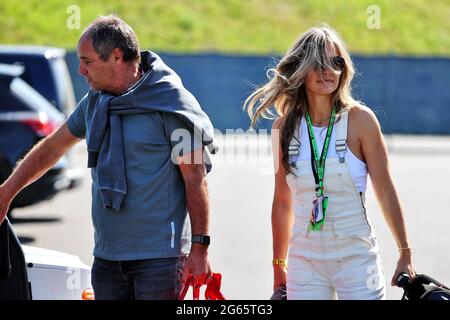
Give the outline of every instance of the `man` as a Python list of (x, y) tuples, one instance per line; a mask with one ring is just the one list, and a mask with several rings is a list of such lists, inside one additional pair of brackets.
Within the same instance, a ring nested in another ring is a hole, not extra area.
[(212, 276), (207, 254), (209, 242), (208, 230), (209, 220), (208, 193), (205, 168), (209, 168), (204, 160), (204, 145), (211, 145), (213, 133), (211, 123), (194, 98), (183, 86), (177, 75), (153, 52), (140, 52), (136, 36), (130, 26), (116, 16), (103, 16), (98, 18), (84, 31), (78, 43), (79, 73), (84, 76), (90, 85), (90, 89), (66, 122), (51, 135), (35, 146), (20, 163), (9, 178), (0, 187), (0, 222), (3, 221), (12, 200), (22, 189), (40, 177), (57, 162), (59, 158), (81, 139), (85, 138), (89, 154), (88, 167), (92, 168), (92, 213), (95, 241), (92, 283), (96, 299), (176, 299), (184, 283), (191, 277), (196, 285), (206, 284)]

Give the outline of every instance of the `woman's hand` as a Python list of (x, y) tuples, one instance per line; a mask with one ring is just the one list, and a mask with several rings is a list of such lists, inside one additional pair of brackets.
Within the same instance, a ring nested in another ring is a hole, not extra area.
[(278, 264), (280, 265), (273, 265), (274, 271), (274, 280), (273, 289), (276, 290), (279, 286), (284, 285), (286, 285), (287, 277), (287, 266), (282, 264)]
[(406, 250), (402, 250), (397, 265), (394, 275), (392, 278), (391, 283), (392, 286), (397, 286), (397, 280), (398, 276), (402, 273), (404, 273), (408, 274), (410, 278), (410, 282), (414, 279), (416, 274), (412, 263), (412, 258), (410, 250)]

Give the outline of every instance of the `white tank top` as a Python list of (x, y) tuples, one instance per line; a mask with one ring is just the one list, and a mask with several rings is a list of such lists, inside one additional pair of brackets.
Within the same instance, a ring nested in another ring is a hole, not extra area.
[[(344, 154), (345, 161), (350, 172), (350, 175), (355, 186), (358, 192), (365, 192), (367, 188), (367, 178), (368, 172), (366, 164), (355, 156), (347, 146), (346, 151)], [(300, 138), (299, 159), (300, 161), (307, 160), (311, 161), (311, 153), (308, 130), (305, 118), (303, 117), (300, 124), (298, 135)], [(336, 143), (336, 135), (338, 131), (337, 128), (340, 126), (347, 126), (348, 124), (347, 120), (348, 114), (347, 112), (343, 118), (334, 125), (327, 155), (327, 159), (332, 158), (339, 158), (335, 147)], [(313, 125), (314, 134), (316, 138), (316, 142), (320, 155), (326, 137), (327, 127), (314, 127)], [(346, 137), (340, 137), (340, 139), (346, 139)], [(326, 162), (325, 167), (326, 169)]]

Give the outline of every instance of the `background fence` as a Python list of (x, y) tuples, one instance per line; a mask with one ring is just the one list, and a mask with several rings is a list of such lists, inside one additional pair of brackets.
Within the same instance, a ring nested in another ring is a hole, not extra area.
[[(354, 96), (373, 109), (377, 115), (384, 133), (433, 134), (450, 134), (450, 59), (435, 57), (364, 56), (352, 55), (357, 72), (353, 84)], [(247, 129), (249, 125), (249, 118), (241, 108), (248, 94), (252, 92), (253, 88), (266, 82), (266, 72), (268, 68), (276, 65), (279, 56), (248, 56), (213, 54), (178, 54), (158, 53), (166, 63), (180, 75), (186, 87), (194, 94), (210, 117), (215, 127), (222, 131), (226, 129)], [(77, 101), (81, 99), (88, 90), (88, 86), (84, 79), (77, 72), (78, 60), (75, 52), (68, 52), (67, 59), (75, 89)], [(271, 121), (262, 121), (259, 128), (271, 128)]]

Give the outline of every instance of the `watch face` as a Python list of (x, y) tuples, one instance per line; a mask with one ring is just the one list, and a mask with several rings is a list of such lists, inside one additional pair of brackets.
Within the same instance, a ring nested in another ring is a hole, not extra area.
[(209, 245), (210, 243), (210, 236), (206, 235), (193, 235), (191, 241), (193, 243), (199, 243), (203, 245)]
[(203, 236), (202, 239), (202, 244), (205, 245), (209, 245), (210, 243), (210, 237), (208, 236)]

